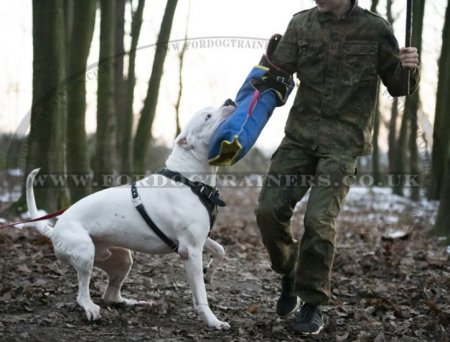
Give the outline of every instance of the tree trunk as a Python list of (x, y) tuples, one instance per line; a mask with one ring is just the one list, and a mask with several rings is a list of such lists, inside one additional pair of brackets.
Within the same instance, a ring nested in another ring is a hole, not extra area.
[(139, 0), (137, 8), (132, 17), (131, 40), (131, 44), (129, 54), (128, 74), (126, 84), (125, 106), (123, 116), (123, 126), (121, 130), (122, 140), (120, 147), (120, 166), (121, 172), (131, 175), (133, 173), (132, 152), (132, 140), (133, 112), (134, 90), (136, 80), (135, 75), (135, 67), (136, 51), (142, 24), (143, 12), (145, 4), (145, 0)]
[(190, 8), (190, 3), (189, 1), (188, 11), (186, 19), (185, 35), (182, 49), (179, 54), (179, 81), (178, 79), (179, 87), (177, 101), (175, 105), (175, 110), (176, 116), (175, 121), (176, 125), (176, 129), (175, 138), (179, 135), (181, 131), (180, 120), (180, 112), (179, 114), (180, 108), (181, 100), (183, 92), (183, 73), (182, 75), (183, 70), (185, 53), (187, 49), (188, 29), (189, 24)]
[(372, 142), (373, 146), (372, 157), (372, 173), (373, 177), (374, 185), (382, 185), (381, 173), (380, 166), (380, 153), (378, 141), (380, 126), (380, 121), (381, 113), (379, 107), (379, 100), (380, 86), (378, 83), (377, 90), (377, 96), (375, 112), (374, 119), (373, 138)]
[(113, 173), (114, 169), (115, 143), (115, 125), (114, 80), (114, 55), (115, 51), (114, 47), (115, 33), (115, 1), (101, 0), (100, 4), (101, 10), (100, 41), (100, 51), (98, 71), (97, 110), (96, 152), (94, 163), (94, 185), (97, 190), (110, 186), (106, 181)]
[(74, 23), (74, 0), (65, 0), (63, 3), (64, 8), (64, 12), (65, 34), (65, 47), (68, 51), (70, 47), (70, 41), (72, 36), (72, 32)]
[(439, 206), (438, 213), (435, 225), (432, 230), (433, 234), (441, 236), (447, 236), (447, 243), (450, 243), (450, 185), (450, 139), (447, 149), (448, 153), (446, 162), (443, 166), (444, 170), (444, 175), (442, 181), (442, 190), (440, 198), (440, 202)]
[(86, 196), (90, 191), (90, 187), (87, 181), (89, 173), (89, 166), (87, 150), (87, 138), (85, 128), (86, 94), (86, 66), (94, 29), (96, 10), (96, 1), (90, 0), (76, 0), (73, 5), (73, 30), (70, 38), (68, 60), (67, 66), (69, 86), (68, 87), (68, 108), (67, 117), (68, 121), (67, 138), (67, 163), (68, 173), (78, 179), (73, 179), (69, 176), (69, 185), (72, 203)]
[(389, 171), (391, 175), (395, 173), (396, 167), (396, 141), (397, 143), (396, 136), (396, 130), (398, 115), (399, 114), (398, 109), (398, 97), (394, 97), (392, 102), (391, 113), (391, 118), (389, 123), (388, 142), (388, 151)]
[(57, 182), (58, 176), (63, 176), (65, 172), (65, 152), (66, 96), (66, 90), (63, 82), (65, 78), (65, 36), (63, 12), (64, 13), (62, 0), (33, 0), (33, 101), (30, 132), (28, 140), (27, 172), (36, 167), (41, 167), (41, 176), (48, 176), (47, 181), (42, 185), (36, 188), (36, 196), (38, 207), (50, 211), (68, 205), (67, 190), (64, 183)]
[(158, 38), (157, 45), (147, 94), (141, 114), (134, 142), (133, 156), (134, 158), (134, 173), (143, 174), (146, 169), (146, 153), (148, 149), (151, 136), (151, 131), (156, 108), (159, 94), (160, 83), (162, 78), (164, 63), (168, 48), (168, 43), (170, 36), (173, 20), (177, 4), (177, 0), (168, 0), (162, 21)]
[(395, 170), (394, 174), (395, 182), (393, 190), (393, 193), (400, 196), (403, 196), (403, 187), (405, 178), (406, 170), (405, 165), (407, 164), (408, 136), (408, 120), (406, 117), (406, 112), (404, 112), (402, 117), (401, 124), (398, 141), (397, 140), (396, 155)]
[[(373, 143), (372, 162), (372, 173), (374, 180), (374, 185), (380, 185), (381, 181), (380, 168), (380, 157), (378, 139), (379, 135), (380, 123), (380, 117), (381, 115), (379, 107), (380, 106), (379, 102), (380, 84), (378, 84), (377, 89), (377, 97), (375, 111), (374, 119), (373, 136), (372, 145)], [(370, 11), (377, 13), (377, 8), (379, 0), (372, 0)]]
[(372, 0), (370, 11), (376, 13), (378, 13), (377, 8), (379, 1), (380, 0)]
[(388, 22), (392, 25), (393, 25), (394, 21), (394, 16), (393, 18), (392, 10), (393, 0), (387, 0), (386, 5), (386, 17)]
[[(409, 150), (410, 174), (414, 177), (419, 177), (420, 175), (417, 144), (417, 139), (418, 127), (417, 114), (420, 102), (419, 88), (416, 92), (406, 97), (405, 102), (405, 117), (409, 118), (410, 125)], [(425, 0), (414, 0), (413, 15), (412, 40), (412, 45), (418, 49), (419, 57), (421, 54), (422, 42), (423, 20), (425, 5)], [(411, 183), (411, 199), (418, 202), (420, 195), (420, 188)]]
[(114, 68), (114, 83), (115, 85), (114, 90), (115, 94), (114, 101), (115, 99), (116, 131), (116, 145), (118, 153), (118, 162), (119, 172), (122, 172), (121, 167), (122, 163), (120, 159), (121, 155), (120, 154), (121, 147), (123, 140), (123, 134), (122, 129), (123, 129), (125, 102), (126, 82), (124, 76), (124, 57), (125, 53), (124, 49), (125, 7), (126, 0), (116, 0), (115, 27), (115, 45)]
[[(390, 141), (389, 152), (391, 153), (390, 160), (390, 171), (393, 178), (393, 184), (391, 184), (393, 188), (393, 193), (398, 195), (403, 196), (403, 187), (405, 171), (405, 164), (407, 160), (407, 155), (408, 121), (404, 112), (401, 118), (401, 125), (397, 140), (396, 135), (396, 123), (399, 112), (398, 108), (399, 98), (394, 97), (392, 105), (392, 114), (389, 127), (390, 127), (389, 135), (391, 140)], [(394, 24), (394, 18), (392, 14), (392, 10), (393, 0), (387, 0), (386, 5), (386, 14), (388, 22), (392, 25)]]
[(429, 195), (430, 199), (438, 200), (441, 196), (445, 174), (445, 162), (448, 154), (450, 135), (450, 72), (450, 6), (447, 4), (443, 34), (443, 42), (439, 64), (438, 90), (437, 91), (435, 119), (433, 137), (432, 166), (431, 175), (431, 185)]

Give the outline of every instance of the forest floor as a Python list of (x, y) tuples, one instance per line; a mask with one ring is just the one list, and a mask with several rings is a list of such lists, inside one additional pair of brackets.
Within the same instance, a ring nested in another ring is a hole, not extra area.
[[(351, 190), (342, 213), (338, 220), (338, 234), (330, 305), (323, 308), (327, 325), (317, 337), (303, 337), (291, 333), (290, 328), (294, 315), (284, 319), (278, 318), (274, 312), (280, 285), (280, 276), (272, 271), (255, 223), (254, 212), (259, 189), (255, 188), (222, 189), (222, 196), (229, 205), (220, 211), (212, 236), (225, 247), (227, 257), (217, 271), (214, 285), (206, 285), (211, 308), (218, 318), (232, 324), (229, 331), (216, 331), (206, 328), (193, 310), (190, 291), (185, 279), (185, 272), (177, 255), (156, 256), (134, 253), (135, 263), (123, 290), (124, 295), (137, 299), (154, 301), (153, 305), (129, 307), (105, 305), (100, 298), (106, 283), (106, 275), (100, 270), (94, 271), (91, 283), (92, 299), (102, 307), (102, 318), (95, 322), (88, 322), (83, 311), (76, 303), (77, 282), (74, 270), (57, 262), (50, 243), (33, 229), (5, 229), (0, 232), (0, 341), (7, 341), (245, 341), (450, 341), (450, 252), (435, 239), (428, 238), (427, 233), (436, 211), (436, 203), (423, 201), (415, 203), (390, 194), (389, 190), (378, 188), (370, 189), (356, 188)], [(306, 198), (298, 205), (292, 224), (295, 235), (300, 238)], [(406, 233), (402, 239), (385, 239), (382, 237), (399, 233)]]

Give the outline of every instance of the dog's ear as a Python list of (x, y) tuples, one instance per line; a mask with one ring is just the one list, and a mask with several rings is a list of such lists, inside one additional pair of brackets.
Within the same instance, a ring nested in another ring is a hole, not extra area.
[(194, 147), (190, 142), (189, 144), (189, 139), (187, 135), (183, 132), (178, 135), (179, 136), (175, 139), (175, 143), (181, 147), (186, 150), (189, 150), (193, 148)]

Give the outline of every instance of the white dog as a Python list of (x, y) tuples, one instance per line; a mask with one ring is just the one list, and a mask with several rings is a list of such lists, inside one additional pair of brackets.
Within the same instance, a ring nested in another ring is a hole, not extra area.
[[(54, 227), (42, 222), (35, 223), (36, 228), (43, 234), (52, 240), (55, 253), (60, 261), (69, 263), (76, 269), (79, 283), (79, 292), (76, 300), (84, 309), (89, 320), (94, 320), (100, 318), (100, 307), (92, 302), (89, 291), (89, 284), (92, 267), (96, 266), (107, 272), (109, 280), (102, 299), (108, 303), (124, 303), (128, 305), (145, 303), (123, 298), (121, 294), (121, 287), (129, 272), (133, 262), (130, 250), (146, 253), (169, 253), (173, 251), (146, 223), (136, 208), (129, 185), (110, 188), (90, 195), (71, 206), (58, 220)], [(142, 204), (153, 221), (167, 237), (178, 244), (178, 252), (185, 265), (188, 280), (192, 289), (194, 305), (200, 317), (208, 326), (220, 329), (229, 329), (229, 323), (218, 320), (209, 307), (205, 287), (202, 262), (203, 247), (212, 252), (213, 258), (209, 264), (205, 274), (206, 281), (211, 281), (217, 265), (224, 258), (224, 250), (222, 246), (208, 237), (210, 226), (210, 218), (207, 211), (197, 195), (187, 186), (159, 174), (154, 174), (136, 183), (140, 198), (138, 202)], [(202, 181), (208, 185), (215, 186), (215, 175), (218, 168), (209, 166), (207, 159), (208, 143), (211, 136), (221, 122), (235, 110), (235, 104), (229, 99), (217, 110), (208, 108), (197, 113), (177, 138), (172, 152), (166, 161), (166, 168), (178, 172), (189, 178)], [(38, 214), (33, 191), (33, 181), (39, 170), (33, 170), (27, 178), (27, 203), (31, 218), (37, 218)], [(159, 187), (154, 184), (166, 184)]]

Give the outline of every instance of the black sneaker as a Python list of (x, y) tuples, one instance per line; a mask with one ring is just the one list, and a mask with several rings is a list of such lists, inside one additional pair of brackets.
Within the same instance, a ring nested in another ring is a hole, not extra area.
[(314, 335), (319, 333), (323, 328), (324, 324), (321, 311), (319, 306), (314, 305), (305, 303), (301, 308), (297, 317), (293, 325), (293, 330), (298, 333), (301, 333), (307, 335), (313, 334)]
[(285, 316), (293, 312), (299, 307), (300, 301), (298, 297), (293, 294), (295, 282), (295, 274), (292, 272), (285, 274), (282, 278), (282, 287), (281, 294), (277, 302), (276, 311), (279, 316)]

